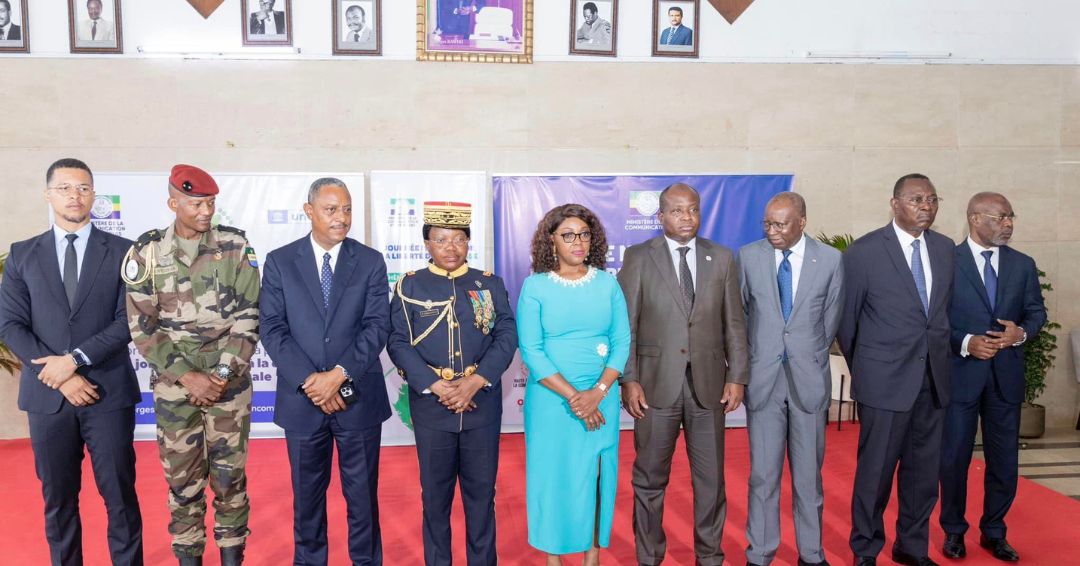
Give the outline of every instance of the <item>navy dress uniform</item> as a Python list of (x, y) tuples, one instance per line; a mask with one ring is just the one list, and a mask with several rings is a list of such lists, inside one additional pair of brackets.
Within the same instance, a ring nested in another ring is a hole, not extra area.
[[(450, 516), (456, 482), (460, 479), (466, 526), (467, 558), (469, 566), (497, 564), (494, 502), (502, 408), (501, 376), (511, 362), (517, 345), (516, 326), (502, 279), (489, 273), (469, 268), (467, 262), (450, 272), (430, 263), (426, 269), (405, 274), (398, 282), (390, 304), (392, 329), (388, 345), (388, 353), (409, 386), (409, 399), (418, 455), (422, 490), (425, 563), (429, 565), (451, 565), (451, 529)], [(488, 382), (473, 398), (471, 410), (458, 413), (447, 409), (429, 388), (439, 380), (453, 382), (475, 374), (482, 376)], [(468, 209), (449, 214), (425, 203), (425, 225), (457, 229), (467, 228), (470, 220)]]

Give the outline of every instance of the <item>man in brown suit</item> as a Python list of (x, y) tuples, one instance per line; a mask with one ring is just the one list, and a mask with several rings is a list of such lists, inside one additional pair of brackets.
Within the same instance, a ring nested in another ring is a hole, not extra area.
[(700, 223), (700, 197), (693, 188), (679, 182), (661, 192), (659, 218), (665, 234), (627, 249), (618, 278), (627, 302), (632, 333), (631, 354), (621, 381), (624, 406), (635, 419), (634, 506), (633, 518), (638, 562), (643, 565), (659, 565), (665, 556), (666, 540), (662, 525), (664, 496), (680, 426), (684, 429), (694, 496), (695, 552), (697, 565), (723, 565), (724, 555), (720, 545), (726, 514), (726, 501), (723, 471), (725, 415), (739, 407), (749, 378), (747, 337), (738, 273), (732, 251), (697, 235)]

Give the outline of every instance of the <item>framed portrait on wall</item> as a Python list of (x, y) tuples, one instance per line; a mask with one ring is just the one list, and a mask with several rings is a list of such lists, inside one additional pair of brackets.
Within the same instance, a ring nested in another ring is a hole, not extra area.
[(381, 0), (333, 0), (333, 39), (332, 52), (336, 55), (381, 55)]
[(654, 0), (653, 23), (652, 55), (662, 57), (677, 57), (698, 58), (700, 0)]
[(243, 42), (243, 46), (292, 46), (291, 0), (241, 0)]
[(122, 17), (120, 0), (68, 0), (69, 8), (69, 34), (70, 52), (75, 53), (122, 53)]
[(531, 63), (533, 46), (533, 0), (417, 0), (418, 21), (417, 32), (417, 61), (453, 61)]
[(618, 0), (571, 0), (570, 32), (570, 54), (616, 57), (617, 41), (617, 16)]
[(29, 22), (27, 0), (0, 0), (0, 53), (29, 52)]

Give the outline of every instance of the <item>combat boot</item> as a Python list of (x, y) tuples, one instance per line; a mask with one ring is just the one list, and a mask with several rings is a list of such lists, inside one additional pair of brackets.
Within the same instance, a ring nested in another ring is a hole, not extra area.
[(178, 555), (179, 566), (202, 566), (203, 564), (202, 556)]
[(221, 565), (224, 566), (240, 566), (243, 562), (244, 544), (226, 547), (220, 549)]

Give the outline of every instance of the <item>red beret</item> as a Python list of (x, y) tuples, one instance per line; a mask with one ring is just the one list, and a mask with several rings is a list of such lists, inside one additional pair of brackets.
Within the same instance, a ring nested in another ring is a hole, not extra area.
[(198, 197), (212, 196), (218, 194), (219, 190), (217, 183), (208, 173), (197, 167), (183, 164), (178, 164), (172, 168), (169, 180), (170, 187), (186, 195)]

